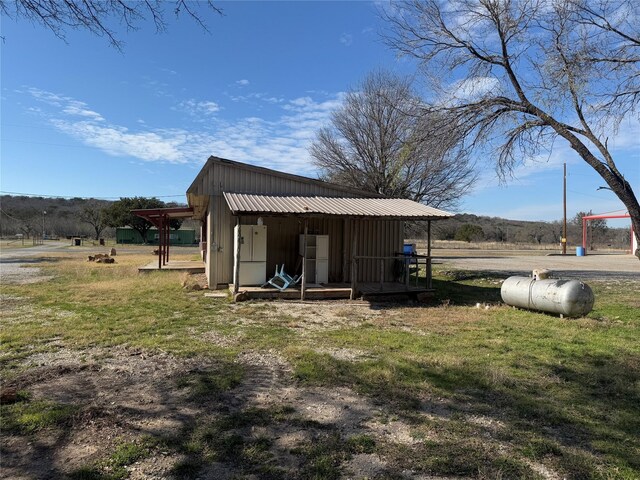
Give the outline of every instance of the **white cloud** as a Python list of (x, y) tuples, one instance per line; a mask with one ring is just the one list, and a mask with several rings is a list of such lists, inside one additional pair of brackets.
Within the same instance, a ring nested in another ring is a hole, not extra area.
[(72, 101), (63, 109), (63, 113), (70, 115), (76, 116), (87, 117), (92, 119), (101, 121), (104, 120), (102, 116), (96, 112), (85, 108), (87, 106), (82, 102)]
[(221, 109), (218, 103), (211, 101), (198, 101), (194, 99), (189, 99), (178, 103), (177, 109), (184, 111), (195, 117), (205, 117), (210, 116), (216, 113)]
[(344, 46), (349, 47), (353, 44), (353, 35), (347, 33), (343, 33), (340, 37), (339, 40)]
[[(128, 157), (146, 161), (157, 161), (200, 165), (211, 155), (257, 164), (293, 173), (315, 175), (315, 169), (308, 153), (308, 146), (319, 128), (326, 124), (333, 109), (340, 105), (343, 95), (325, 96), (320, 102), (309, 96), (297, 98), (286, 102), (282, 99), (277, 100), (281, 114), (274, 119), (266, 119), (254, 115), (232, 123), (214, 116), (208, 123), (191, 129), (177, 128), (153, 128), (139, 118), (133, 119), (131, 128), (109, 122), (104, 117), (89, 109), (87, 105), (74, 99), (35, 89), (31, 94), (36, 100), (47, 103), (48, 109), (39, 113), (60, 131), (86, 145), (97, 148), (110, 155)], [(189, 99), (180, 103), (178, 107), (194, 114), (215, 113), (221, 108), (216, 102)], [(265, 95), (261, 100), (268, 101), (270, 97)]]
[(79, 140), (84, 144), (98, 148), (113, 156), (130, 156), (149, 161), (165, 161), (173, 163), (183, 163), (187, 161), (180, 147), (184, 145), (189, 139), (188, 133), (183, 131), (132, 132), (122, 126), (97, 124), (89, 121), (74, 122), (69, 120), (53, 119), (52, 124), (61, 131)]
[(73, 116), (77, 116), (90, 118), (94, 120), (100, 121), (104, 120), (101, 115), (96, 112), (89, 109), (86, 103), (74, 99), (70, 97), (61, 95), (31, 87), (26, 89), (33, 97), (42, 102), (51, 106), (63, 108), (63, 113)]
[(285, 101), (283, 98), (276, 97), (265, 93), (253, 92), (255, 93), (249, 93), (245, 95), (234, 95), (226, 94), (232, 101), (237, 102), (251, 103), (252, 102), (264, 102), (270, 104), (274, 104), (281, 103)]
[(249, 85), (250, 81), (246, 79), (242, 79), (235, 82), (235, 83), (240, 86), (245, 86)]
[(477, 76), (454, 82), (448, 86), (445, 90), (441, 100), (442, 104), (456, 104), (460, 102), (464, 102), (476, 100), (482, 98), (485, 94), (490, 93), (495, 94), (501, 87), (500, 82), (497, 78), (491, 77)]

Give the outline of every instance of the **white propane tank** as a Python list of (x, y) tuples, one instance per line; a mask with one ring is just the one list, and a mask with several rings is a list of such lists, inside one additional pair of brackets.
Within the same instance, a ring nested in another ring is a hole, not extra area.
[(592, 310), (594, 302), (594, 296), (590, 287), (586, 284), (577, 280), (565, 280), (551, 279), (537, 280), (531, 277), (511, 276), (504, 281), (501, 288), (501, 295), (503, 302), (509, 305), (527, 309), (536, 310), (552, 313), (556, 313), (570, 317), (578, 317), (586, 315)]

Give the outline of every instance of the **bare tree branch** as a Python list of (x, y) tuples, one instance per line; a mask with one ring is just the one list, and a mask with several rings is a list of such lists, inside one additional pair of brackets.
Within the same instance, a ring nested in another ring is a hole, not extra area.
[(361, 189), (383, 194), (387, 196), (407, 198), (438, 207), (453, 207), (472, 184), (475, 179), (472, 165), (463, 149), (455, 148), (454, 136), (451, 130), (436, 129), (435, 125), (446, 123), (435, 117), (429, 118), (420, 114), (421, 102), (413, 92), (408, 81), (384, 72), (378, 72), (368, 76), (357, 90), (349, 91), (342, 106), (333, 113), (331, 127), (321, 129), (310, 149), (311, 154), (327, 179)]
[[(629, 210), (636, 234), (640, 237), (640, 205), (630, 185), (619, 170), (606, 140), (623, 119), (635, 114), (640, 100), (640, 37), (634, 19), (640, 18), (640, 3), (631, 0), (470, 0), (447, 2), (437, 0), (407, 0), (398, 14), (385, 15), (392, 29), (387, 41), (393, 48), (418, 60), (432, 90), (437, 96), (425, 113), (434, 118), (444, 118), (456, 126), (462, 148), (493, 154), (500, 174), (504, 177), (522, 160), (536, 154), (556, 137), (563, 138), (578, 155), (598, 173)], [(448, 78), (460, 78), (455, 84), (447, 83)]]
[(201, 27), (209, 33), (203, 12), (211, 12), (221, 15), (223, 11), (210, 0), (202, 1), (170, 0), (0, 0), (0, 12), (9, 18), (19, 19), (23, 18), (42, 25), (49, 29), (59, 38), (66, 42), (66, 33), (68, 29), (84, 29), (98, 36), (105, 37), (113, 47), (121, 51), (124, 44), (117, 35), (115, 25), (122, 24), (129, 30), (135, 30), (148, 19), (152, 20), (157, 32), (166, 31), (165, 4), (173, 4), (176, 17), (183, 11)]

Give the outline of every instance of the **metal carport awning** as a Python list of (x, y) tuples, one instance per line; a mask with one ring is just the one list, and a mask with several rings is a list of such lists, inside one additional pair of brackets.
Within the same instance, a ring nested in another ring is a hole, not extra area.
[(374, 218), (390, 220), (432, 220), (449, 218), (454, 214), (406, 199), (378, 198), (352, 198), (319, 196), (261, 195), (227, 192), (223, 192), (225, 201), (234, 215), (304, 216), (332, 216), (362, 218)]
[(169, 260), (170, 220), (180, 218), (192, 218), (194, 214), (194, 209), (190, 207), (166, 207), (168, 208), (146, 209), (139, 209), (131, 210), (131, 213), (152, 223), (158, 230), (159, 239), (158, 260), (158, 268), (162, 270), (162, 265), (166, 265)]

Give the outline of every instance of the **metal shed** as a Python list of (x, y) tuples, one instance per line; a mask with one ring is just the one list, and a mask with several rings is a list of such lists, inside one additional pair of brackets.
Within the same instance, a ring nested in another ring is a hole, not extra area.
[[(404, 221), (411, 220), (431, 221), (451, 217), (450, 213), (404, 199), (392, 199), (313, 179), (214, 157), (210, 158), (187, 191), (188, 206), (193, 208), (195, 217), (202, 221), (201, 248), (210, 289), (233, 285), (236, 292), (241, 284), (238, 273), (240, 239), (236, 225), (256, 225), (260, 223), (266, 226), (266, 271), (268, 275), (279, 265), (285, 264), (290, 274), (303, 273), (306, 263), (307, 234), (326, 237), (328, 244), (327, 275), (326, 284), (350, 285), (352, 291), (354, 282), (364, 285), (371, 283), (378, 285), (398, 283), (397, 260), (403, 253)], [(304, 297), (305, 277), (303, 277), (300, 295)], [(430, 257), (426, 262), (430, 272)]]
[[(145, 243), (138, 231), (130, 227), (118, 227), (116, 230), (116, 244), (136, 244), (141, 245)], [(171, 230), (169, 237), (170, 245), (194, 245), (196, 242), (196, 231), (192, 229), (181, 229), (177, 230)], [(147, 244), (152, 245), (158, 245), (160, 236), (157, 228), (151, 228), (147, 234)]]

